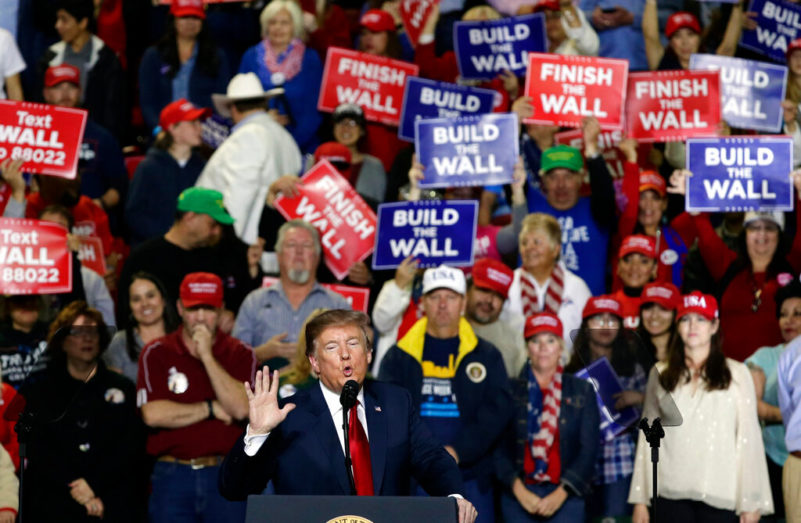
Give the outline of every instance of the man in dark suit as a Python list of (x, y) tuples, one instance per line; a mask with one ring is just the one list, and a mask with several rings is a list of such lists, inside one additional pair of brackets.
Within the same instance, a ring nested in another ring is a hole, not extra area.
[(306, 354), (314, 371), (320, 378), (320, 384), (298, 393), (281, 407), (277, 398), (278, 373), (257, 373), (254, 390), (246, 383), (250, 412), (248, 429), (226, 458), (221, 468), (219, 486), (223, 495), (229, 499), (245, 499), (248, 494), (261, 493), (270, 479), (277, 494), (346, 495), (352, 492), (344, 465), (344, 439), (341, 425), (342, 413), (339, 397), (345, 383), (352, 379), (363, 385), (351, 413), (349, 435), (356, 491), (361, 495), (410, 495), (410, 477), (415, 478), (432, 496), (457, 496), (460, 522), (473, 523), (477, 513), (472, 504), (461, 496), (463, 489), (461, 475), (455, 462), (420, 421), (409, 393), (397, 386), (364, 380), (372, 355), (367, 334), (369, 319), (359, 311), (331, 310), (311, 319), (306, 328)]

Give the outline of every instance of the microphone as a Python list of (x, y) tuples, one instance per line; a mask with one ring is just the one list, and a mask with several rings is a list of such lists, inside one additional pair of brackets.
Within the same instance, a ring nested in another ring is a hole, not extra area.
[(360, 389), (360, 386), (358, 382), (354, 380), (348, 380), (343, 387), (340, 397), (340, 402), (345, 411), (349, 410), (357, 403), (357, 396)]
[(344, 385), (340, 397), (340, 402), (343, 407), (342, 416), (342, 425), (344, 444), (344, 450), (345, 458), (344, 462), (351, 490), (351, 495), (356, 495), (356, 490), (354, 478), (352, 470), (352, 462), (349, 445), (349, 431), (348, 412), (357, 402), (357, 397), (360, 387), (359, 383), (354, 380), (348, 380)]

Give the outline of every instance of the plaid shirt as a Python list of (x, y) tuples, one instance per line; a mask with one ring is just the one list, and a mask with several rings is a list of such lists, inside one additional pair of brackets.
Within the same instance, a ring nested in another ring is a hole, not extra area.
[[(622, 433), (609, 442), (601, 440), (600, 451), (596, 462), (594, 484), (609, 484), (632, 475), (636, 446), (636, 427), (635, 430), (630, 430)], [(640, 364), (635, 364), (635, 372), (630, 376), (619, 376), (623, 390), (634, 390), (644, 394), (647, 382), (647, 375)]]

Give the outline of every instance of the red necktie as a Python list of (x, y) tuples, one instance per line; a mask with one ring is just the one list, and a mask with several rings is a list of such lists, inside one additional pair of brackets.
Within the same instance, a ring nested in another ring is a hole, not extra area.
[(357, 495), (362, 496), (373, 496), (374, 492), (369, 444), (366, 434), (357, 414), (358, 403), (350, 409), (349, 430), (349, 444), (352, 461), (352, 466)]

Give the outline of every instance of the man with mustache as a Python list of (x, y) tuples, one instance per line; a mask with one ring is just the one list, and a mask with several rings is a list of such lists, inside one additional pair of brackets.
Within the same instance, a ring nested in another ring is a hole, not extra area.
[(501, 313), (514, 277), (514, 272), (501, 261), (483, 257), (474, 264), (468, 285), (466, 297), (465, 317), (478, 337), (490, 342), (501, 352), (509, 378), (518, 376), (526, 360), (527, 353), (523, 337), (510, 335), (514, 330), (508, 323), (499, 319)]
[(252, 346), (259, 362), (267, 362), (271, 368), (283, 368), (295, 355), (298, 335), (307, 317), (316, 309), (347, 309), (351, 308), (342, 296), (324, 288), (317, 282), (316, 275), (321, 257), (321, 248), (318, 231), (305, 221), (297, 219), (284, 223), (279, 229), (275, 247), (279, 268), (279, 281), (267, 288), (262, 288), (252, 291), (247, 297), (239, 310), (233, 332), (233, 336)]

